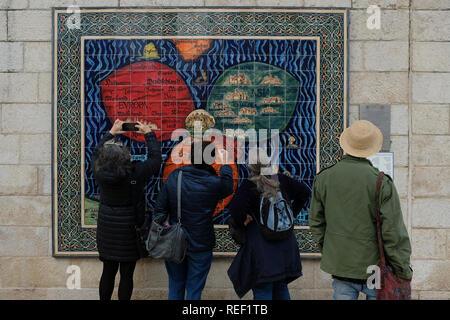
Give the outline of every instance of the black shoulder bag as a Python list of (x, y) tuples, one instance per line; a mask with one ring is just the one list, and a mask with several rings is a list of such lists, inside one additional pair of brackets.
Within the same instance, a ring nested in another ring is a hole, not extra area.
[(180, 170), (178, 175), (177, 188), (177, 224), (167, 226), (156, 221), (152, 221), (150, 231), (146, 243), (149, 256), (156, 259), (163, 259), (180, 264), (184, 259), (187, 247), (187, 239), (181, 224), (181, 189), (182, 175), (183, 171)]

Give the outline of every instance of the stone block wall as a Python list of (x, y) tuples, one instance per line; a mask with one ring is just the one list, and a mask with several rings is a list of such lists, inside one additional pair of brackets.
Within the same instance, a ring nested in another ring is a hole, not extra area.
[[(349, 110), (350, 123), (359, 118), (359, 105), (371, 103), (391, 103), (391, 149), (395, 154), (395, 183), (399, 191), (404, 217), (412, 240), (414, 277), (412, 285), (414, 299), (450, 299), (450, 143), (450, 0), (191, 0), (187, 1), (159, 0), (0, 0), (0, 270), (0, 299), (97, 299), (101, 264), (96, 258), (52, 258), (51, 253), (51, 60), (51, 7), (62, 7), (74, 4), (87, 7), (148, 6), (273, 6), (344, 7), (350, 9)], [(318, 259), (303, 259), (304, 276), (290, 285), (292, 297), (296, 299), (332, 299), (330, 276), (320, 271)], [(167, 275), (161, 262), (147, 260), (137, 263), (134, 299), (167, 299)], [(231, 258), (215, 258), (207, 281), (204, 299), (237, 299), (226, 274)], [(66, 289), (66, 268), (73, 263), (81, 268), (81, 290)], [(367, 7), (374, 4), (381, 7), (381, 29), (370, 30), (366, 28)]]

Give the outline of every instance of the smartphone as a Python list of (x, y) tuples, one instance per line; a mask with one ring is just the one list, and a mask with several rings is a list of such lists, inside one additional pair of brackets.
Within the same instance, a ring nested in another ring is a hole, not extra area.
[(123, 123), (122, 126), (122, 130), (125, 131), (137, 131), (140, 130), (136, 127), (137, 123)]

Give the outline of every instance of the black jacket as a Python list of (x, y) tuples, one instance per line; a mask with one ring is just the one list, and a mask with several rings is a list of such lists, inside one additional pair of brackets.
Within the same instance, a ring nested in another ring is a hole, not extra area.
[(227, 198), (233, 191), (233, 183), (232, 170), (230, 166), (224, 165), (220, 171), (220, 177), (204, 169), (200, 169), (193, 166), (188, 166), (180, 168), (171, 173), (158, 196), (155, 209), (155, 219), (161, 220), (169, 215), (169, 223), (174, 224), (177, 220), (177, 181), (179, 170), (183, 171), (181, 190), (181, 221), (183, 229), (188, 239), (188, 250), (192, 252), (198, 252), (212, 250), (215, 245), (215, 238), (212, 215), (220, 199)]
[[(296, 279), (302, 275), (302, 269), (299, 248), (293, 232), (288, 238), (278, 241), (268, 241), (264, 239), (257, 223), (253, 221), (246, 226), (246, 240), (244, 245), (240, 249), (233, 261), (228, 271), (228, 275), (238, 296), (242, 298), (249, 290), (260, 284), (269, 282), (282, 281), (288, 283)], [(244, 222), (248, 214), (259, 218), (259, 214), (260, 194), (252, 181), (246, 179), (238, 189), (229, 206), (230, 213), (237, 227), (243, 227)], [(309, 189), (303, 184), (282, 174), (278, 174), (280, 186), (283, 193), (291, 203), (294, 214), (298, 214), (308, 200), (310, 193)]]
[[(137, 246), (135, 225), (139, 226), (144, 222), (145, 208), (145, 197), (144, 190), (145, 186), (151, 178), (159, 172), (161, 161), (161, 156), (160, 143), (158, 142), (154, 133), (147, 133), (145, 137), (149, 153), (146, 161), (142, 162), (137, 161), (133, 163), (132, 173), (128, 176), (122, 177), (115, 173), (102, 171), (100, 172), (94, 172), (94, 176), (99, 186), (100, 192), (100, 205), (98, 214), (97, 233), (97, 247), (101, 260), (106, 260), (123, 262), (128, 261), (135, 261), (139, 259)], [(108, 133), (103, 138), (97, 147), (97, 149), (114, 136)]]

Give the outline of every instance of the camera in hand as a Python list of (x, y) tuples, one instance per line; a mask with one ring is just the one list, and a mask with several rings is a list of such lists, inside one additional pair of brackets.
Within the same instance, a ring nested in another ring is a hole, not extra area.
[(140, 130), (136, 127), (137, 123), (123, 123), (122, 126), (122, 130), (125, 131), (137, 131)]

